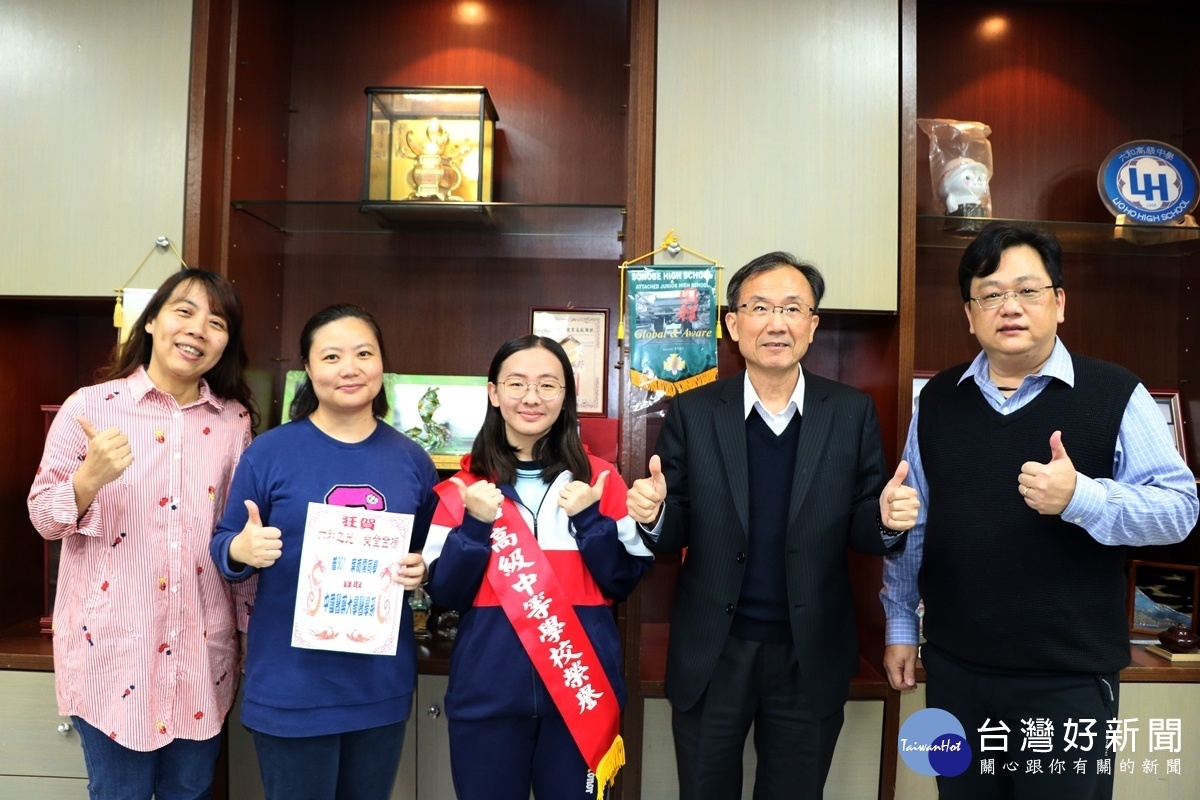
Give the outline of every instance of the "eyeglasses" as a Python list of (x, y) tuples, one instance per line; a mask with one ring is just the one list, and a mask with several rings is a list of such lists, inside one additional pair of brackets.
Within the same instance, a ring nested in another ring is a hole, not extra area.
[(815, 308), (793, 304), (782, 306), (773, 306), (757, 302), (755, 303), (743, 303), (734, 308), (740, 310), (752, 317), (761, 319), (779, 312), (788, 320), (801, 320), (816, 314)]
[(969, 298), (976, 302), (980, 309), (991, 310), (1001, 307), (1011, 298), (1016, 300), (1023, 306), (1031, 305), (1040, 299), (1047, 289), (1053, 289), (1053, 285), (1044, 286), (1024, 286), (1017, 289), (1000, 292), (990, 292), (977, 297)]
[(502, 383), (506, 396), (515, 399), (522, 399), (527, 396), (529, 389), (533, 388), (540, 399), (547, 401), (557, 399), (563, 392), (566, 387), (556, 381), (545, 380), (534, 383), (519, 379), (509, 379)]

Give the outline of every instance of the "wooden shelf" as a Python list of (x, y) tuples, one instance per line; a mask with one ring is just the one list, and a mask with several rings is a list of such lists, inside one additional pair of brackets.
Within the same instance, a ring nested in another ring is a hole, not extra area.
[[(1121, 671), (1120, 680), (1124, 683), (1200, 683), (1200, 663), (1194, 662), (1173, 663), (1149, 653), (1144, 646), (1130, 644), (1132, 663)], [(926, 678), (923, 666), (918, 659), (916, 670), (916, 678), (918, 682), (924, 682)]]
[(41, 635), (39, 619), (34, 618), (0, 631), (0, 669), (53, 672), (52, 638)]
[[(39, 620), (34, 618), (0, 631), (0, 669), (50, 672), (54, 670), (52, 637), (41, 635)], [(453, 642), (444, 639), (434, 638), (429, 640), (418, 642), (418, 670), (420, 674), (435, 675), (448, 675), (450, 658)]]

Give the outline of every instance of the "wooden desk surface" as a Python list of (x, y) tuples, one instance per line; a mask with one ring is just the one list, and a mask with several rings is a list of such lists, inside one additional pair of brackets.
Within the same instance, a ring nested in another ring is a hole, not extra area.
[[(52, 639), (40, 634), (40, 626), (36, 618), (0, 631), (0, 669), (53, 671)], [(1200, 683), (1200, 662), (1170, 662), (1148, 652), (1142, 645), (1131, 645), (1132, 664), (1121, 672), (1122, 682), (1165, 682)], [(640, 676), (643, 695), (662, 698), (669, 623), (645, 623), (641, 627)], [(418, 643), (419, 670), (421, 674), (448, 675), (452, 642), (436, 638)], [(860, 658), (860, 670), (851, 683), (851, 696), (857, 699), (886, 696), (886, 684), (877, 668)], [(918, 663), (918, 680), (924, 680), (924, 672)]]
[[(0, 669), (39, 671), (54, 671), (52, 638), (41, 635), (39, 620), (33, 619), (0, 631)], [(438, 638), (418, 642), (418, 666), (420, 674), (448, 675), (452, 642)]]

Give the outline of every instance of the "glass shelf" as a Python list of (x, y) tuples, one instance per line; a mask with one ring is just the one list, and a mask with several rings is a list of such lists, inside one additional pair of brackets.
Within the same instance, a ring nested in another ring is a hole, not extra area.
[(475, 254), (499, 257), (540, 257), (621, 259), (626, 212), (621, 205), (545, 204), (482, 202), (360, 201), (290, 201), (234, 200), (231, 207), (287, 235), (337, 234), (401, 236), (418, 244), (425, 242), (439, 248), (438, 239), (453, 235), (456, 254)]
[(598, 237), (619, 240), (623, 231), (625, 215), (623, 205), (575, 205), (515, 203), (342, 201), (278, 201), (234, 200), (231, 205), (281, 232), (293, 234), (326, 233), (370, 234), (417, 233), (482, 233), (508, 236), (571, 237)]
[[(1200, 227), (1140, 225), (1029, 220), (999, 220), (1007, 222), (1027, 224), (1047, 229), (1056, 235), (1066, 253), (1151, 257), (1180, 257), (1200, 253)], [(996, 219), (918, 215), (917, 220), (917, 247), (963, 249), (968, 245), (983, 226)]]

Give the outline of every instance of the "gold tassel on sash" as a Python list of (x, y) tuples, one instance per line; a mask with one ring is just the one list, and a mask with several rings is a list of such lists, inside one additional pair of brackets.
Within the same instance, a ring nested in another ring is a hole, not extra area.
[(618, 734), (609, 750), (602, 758), (594, 773), (597, 781), (596, 800), (603, 800), (607, 789), (611, 787), (615, 781), (618, 772), (625, 763), (625, 750), (622, 737)]

